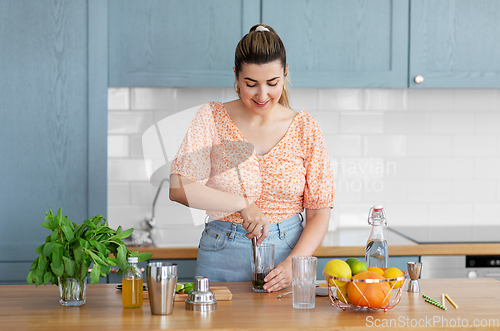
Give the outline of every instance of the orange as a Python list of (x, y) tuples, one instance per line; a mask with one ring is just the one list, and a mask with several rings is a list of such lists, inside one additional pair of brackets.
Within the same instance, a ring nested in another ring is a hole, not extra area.
[[(388, 282), (371, 283), (355, 282), (350, 282), (347, 287), (347, 294), (349, 299), (354, 305), (359, 306), (373, 308), (380, 308), (388, 304), (391, 295), (390, 290), (390, 286)], [(383, 276), (377, 273), (366, 270), (368, 271), (363, 271), (354, 276), (353, 279), (385, 279)]]

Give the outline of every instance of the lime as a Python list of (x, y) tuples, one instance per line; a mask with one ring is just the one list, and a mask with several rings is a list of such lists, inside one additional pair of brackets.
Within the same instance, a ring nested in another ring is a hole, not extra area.
[[(333, 259), (326, 263), (324, 269), (324, 273), (330, 276), (334, 277), (347, 278), (351, 278), (352, 274), (351, 269), (348, 264), (344, 261), (339, 259)], [(344, 281), (334, 280), (328, 279), (328, 281), (332, 286), (334, 281), (337, 287), (342, 287), (348, 283)]]
[(368, 270), (368, 265), (367, 267), (366, 263), (365, 263), (361, 261), (357, 261), (351, 265), (352, 274), (355, 275), (363, 271), (364, 271)]
[(185, 283), (184, 286), (184, 293), (188, 294), (192, 289), (193, 291), (193, 283), (191, 282), (187, 282), (189, 283)]
[(177, 283), (176, 286), (176, 293), (178, 293), (184, 289), (184, 285), (182, 284)]
[(352, 267), (352, 263), (353, 265), (354, 263), (360, 261), (356, 258), (350, 258), (346, 260), (346, 263), (350, 266), (348, 267)]

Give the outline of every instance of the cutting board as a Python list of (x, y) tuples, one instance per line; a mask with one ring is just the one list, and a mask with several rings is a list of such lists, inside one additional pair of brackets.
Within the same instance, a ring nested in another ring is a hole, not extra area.
[[(216, 300), (220, 301), (224, 301), (231, 300), (232, 298), (232, 294), (230, 290), (227, 287), (223, 286), (215, 286), (209, 288), (214, 292), (214, 296)], [(182, 293), (177, 293), (175, 296), (175, 302), (183, 302), (188, 298), (188, 294)], [(148, 298), (148, 291), (144, 291), (143, 296), (144, 298)]]

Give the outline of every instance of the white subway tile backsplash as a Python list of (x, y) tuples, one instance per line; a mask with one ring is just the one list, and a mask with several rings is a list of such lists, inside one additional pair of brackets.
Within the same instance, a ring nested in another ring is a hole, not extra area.
[(492, 135), (454, 135), (453, 138), (453, 155), (460, 156), (496, 156), (497, 152), (497, 137)]
[(475, 128), (474, 125), (474, 114), (470, 112), (458, 112), (448, 113), (441, 112), (437, 113), (431, 113), (431, 132), (436, 134), (455, 133), (460, 134), (469, 133), (473, 133)]
[(290, 98), (291, 108), (298, 112), (302, 110), (310, 111), (318, 109), (318, 89), (295, 89), (291, 88), (290, 91)]
[(465, 181), (459, 180), (461, 181), (453, 181), (453, 186), (452, 193), (453, 201), (458, 202), (468, 202), (472, 201), (477, 202), (490, 202), (497, 201), (497, 184), (495, 181), (481, 180), (469, 180)]
[(386, 169), (384, 177), (391, 180), (406, 180), (425, 179), (429, 178), (430, 168), (430, 162), (428, 158), (424, 157), (406, 157), (402, 158), (385, 158)]
[(307, 111), (317, 121), (320, 126), (324, 136), (339, 133), (340, 124), (339, 117), (339, 112), (315, 111)]
[(111, 110), (126, 110), (130, 109), (130, 92), (129, 88), (109, 88), (108, 93), (108, 109)]
[[(177, 88), (177, 109), (180, 111), (188, 109), (192, 107), (214, 101), (225, 102), (226, 100), (226, 96), (225, 89), (221, 88)], [(238, 99), (236, 95), (234, 99)]]
[(474, 204), (474, 210), (473, 221), (474, 225), (493, 225), (498, 226), (499, 222), (500, 208), (500, 201), (495, 203), (478, 203)]
[(473, 225), (473, 208), (472, 204), (468, 203), (441, 203), (437, 204), (433, 203), (429, 205), (429, 226), (468, 226)]
[(318, 104), (319, 110), (340, 111), (349, 111), (347, 110), (359, 111), (363, 110), (363, 90), (359, 89), (318, 89)]
[(324, 135), (328, 151), (330, 156), (341, 157), (358, 157), (362, 156), (362, 141), (360, 135)]
[(371, 111), (406, 111), (408, 108), (408, 90), (388, 89), (365, 89), (363, 94), (364, 100), (364, 109)]
[(148, 166), (143, 159), (108, 159), (108, 181), (149, 181), (149, 178), (147, 177), (146, 166)]
[(175, 88), (132, 88), (130, 94), (131, 92), (131, 109), (136, 110), (161, 110), (178, 109), (178, 90)]
[(108, 138), (108, 157), (128, 157), (129, 155), (129, 136), (125, 135), (109, 135)]
[(141, 134), (154, 123), (153, 120), (153, 116), (151, 112), (132, 112), (109, 112), (108, 119), (108, 134)]
[(340, 112), (340, 133), (345, 134), (380, 134), (384, 132), (384, 118), (383, 113), (377, 112), (372, 112), (368, 113), (364, 112)]
[(383, 156), (406, 156), (407, 152), (407, 137), (404, 135), (370, 135), (363, 137), (363, 142), (364, 148), (363, 155), (366, 156), (378, 157)]
[(500, 179), (500, 157), (488, 158), (484, 158), (474, 158), (475, 166), (475, 178), (480, 179), (488, 179), (492, 180), (496, 179)]
[(453, 96), (454, 110), (459, 111), (494, 111), (498, 110), (498, 94), (496, 89), (484, 89), (486, 90), (474, 89), (470, 90), (466, 89), (462, 89), (458, 90), (453, 90)]
[(384, 133), (389, 134), (400, 134), (413, 135), (411, 134), (424, 135), (430, 133), (430, 114), (423, 112), (388, 112), (384, 114)]
[[(334, 168), (336, 199), (330, 222), (330, 228), (360, 226), (365, 227), (369, 208), (375, 203), (383, 203), (388, 213), (390, 226), (418, 225), (497, 224), (500, 208), (500, 90), (350, 89), (296, 89), (291, 87), (291, 108), (309, 112), (320, 124)], [(151, 216), (151, 206), (157, 189), (148, 182), (146, 167), (153, 169), (153, 164), (143, 161), (142, 134), (152, 125), (183, 110), (212, 101), (229, 101), (238, 98), (233, 88), (110, 88), (108, 94), (109, 121), (108, 128), (108, 218), (112, 226), (137, 227), (144, 218)], [(157, 202), (157, 214), (164, 224), (183, 224), (194, 220), (188, 208), (168, 200), (168, 188), (164, 188)]]
[(491, 113), (475, 112), (474, 117), (475, 115), (475, 132), (478, 134), (493, 134), (500, 135), (500, 113)]
[(438, 181), (422, 180), (420, 181), (411, 181), (408, 183), (409, 187), (409, 201), (414, 202), (430, 203), (435, 202), (452, 202), (452, 181)]
[(128, 182), (111, 182), (111, 180), (108, 184), (108, 205), (128, 205), (131, 203), (130, 198), (130, 188)]
[(453, 100), (454, 94), (453, 90), (424, 89), (410, 89), (407, 91), (408, 95), (408, 110), (413, 111), (453, 111)]
[(410, 157), (417, 156), (421, 157), (444, 156), (451, 156), (453, 143), (452, 136), (438, 135), (411, 135), (411, 134), (407, 136), (407, 155)]
[(474, 158), (464, 158), (458, 157), (456, 158), (432, 158), (430, 161), (430, 178), (435, 180), (444, 179), (470, 179), (474, 178)]

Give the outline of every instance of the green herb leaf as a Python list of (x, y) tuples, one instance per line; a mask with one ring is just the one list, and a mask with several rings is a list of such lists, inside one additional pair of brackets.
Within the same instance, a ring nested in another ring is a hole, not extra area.
[(74, 233), (71, 222), (69, 220), (67, 217), (64, 217), (61, 226), (61, 228), (66, 238), (69, 242), (72, 242), (74, 239)]
[(50, 239), (52, 240), (50, 241), (54, 241), (58, 240), (59, 236), (59, 231), (57, 227), (58, 226), (56, 226), (51, 234)]
[(52, 262), (50, 266), (52, 271), (56, 276), (61, 277), (64, 273), (64, 264), (61, 263), (59, 266), (55, 266), (54, 262)]
[(107, 259), (107, 263), (110, 265), (111, 265), (115, 266), (118, 265), (118, 261), (117, 258), (113, 257), (109, 257), (108, 255)]
[(43, 250), (45, 244), (44, 244), (40, 246), (35, 250), (35, 253), (40, 254), (42, 254)]
[(79, 271), (79, 277), (80, 275), (79, 279), (82, 280), (85, 278), (88, 272), (87, 269), (89, 268), (84, 264), (86, 263), (82, 263), (80, 266)]
[(106, 261), (93, 252), (91, 251), (89, 251), (89, 253), (94, 262), (94, 266), (97, 263), (101, 264), (106, 265)]
[(117, 234), (122, 233), (122, 226), (119, 226), (116, 231)]
[(29, 284), (33, 284), (33, 279), (35, 275), (35, 274), (34, 270), (31, 270), (28, 275), (27, 278), (27, 283)]
[(48, 263), (47, 258), (43, 256), (40, 256), (38, 259), (38, 263), (36, 271), (36, 275), (39, 277), (42, 277), (45, 271), (45, 269)]
[(63, 261), (65, 270), (68, 276), (73, 277), (75, 273), (76, 267), (76, 261), (66, 257), (63, 257)]
[(52, 254), (53, 251), (62, 246), (60, 243), (56, 242), (48, 242), (50, 243), (46, 243), (43, 248), (43, 256), (47, 257)]
[(105, 255), (107, 250), (105, 245), (95, 240), (89, 240), (90, 244), (94, 246), (99, 252), (100, 254)]
[(88, 219), (84, 221), (84, 224), (91, 228), (95, 228), (95, 226), (93, 222), (92, 223), (91, 219)]
[(132, 228), (131, 228), (126, 231), (122, 232), (110, 237), (109, 240), (115, 240), (120, 239), (120, 240), (128, 237), (133, 233), (134, 229)]
[(46, 212), (46, 215), (45, 220), (48, 220), (49, 218), (53, 218), (53, 215), (51, 210), (50, 208), (48, 212)]
[(30, 271), (36, 270), (38, 263), (38, 256), (32, 263), (30, 269)]
[(57, 220), (53, 216), (48, 218), (49, 223), (52, 229), (56, 229), (58, 227)]
[(50, 226), (50, 222), (43, 222), (42, 221), (41, 226), (50, 230), (51, 230), (53, 229), (51, 225)]
[(52, 272), (47, 271), (46, 273), (45, 271), (44, 278), (44, 285), (48, 285), (49, 284), (52, 277)]
[(117, 250), (117, 254), (118, 264), (121, 270), (125, 270), (127, 266), (127, 248), (123, 245), (119, 245), (118, 249)]
[(56, 221), (59, 226), (62, 224), (62, 208), (59, 208), (57, 215), (54, 217)]
[(144, 253), (140, 253), (137, 251), (135, 251), (130, 253), (130, 256), (134, 257), (138, 257), (139, 262), (142, 262), (151, 259), (152, 255), (152, 253), (142, 252)]
[(94, 263), (92, 270), (90, 274), (91, 282), (93, 284), (95, 284), (99, 282), (99, 277), (101, 272), (101, 268), (100, 264)]
[(52, 252), (52, 257), (51, 255), (52, 261), (52, 266), (58, 268), (63, 263), (62, 260), (62, 255), (61, 253), (62, 249), (58, 249), (60, 248), (56, 249)]
[(84, 250), (82, 246), (81, 246), (78, 241), (77, 244), (73, 246), (73, 253), (76, 261), (80, 263), (82, 262), (84, 254)]

